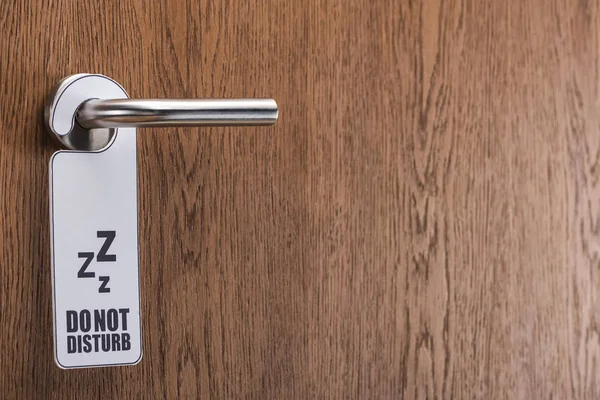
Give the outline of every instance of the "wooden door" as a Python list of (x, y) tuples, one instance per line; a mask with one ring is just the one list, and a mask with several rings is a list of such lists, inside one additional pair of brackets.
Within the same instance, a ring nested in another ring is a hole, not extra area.
[[(600, 168), (599, 5), (584, 1), (475, 2), (407, 0), (211, 2), (207, 1), (6, 1), (0, 9), (0, 398), (86, 398), (600, 398)], [(139, 225), (144, 358), (138, 366), (62, 371), (53, 362), (48, 195), (48, 159), (56, 149), (43, 125), (42, 108), (46, 97), (59, 78), (78, 72), (102, 73), (116, 79), (136, 98), (274, 97), (280, 105), (280, 120), (273, 128), (147, 129), (139, 130)]]

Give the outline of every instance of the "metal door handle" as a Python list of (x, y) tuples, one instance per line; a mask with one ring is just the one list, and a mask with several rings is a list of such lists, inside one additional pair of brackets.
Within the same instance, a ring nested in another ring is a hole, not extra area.
[(278, 107), (274, 99), (195, 99), (191, 100), (155, 99), (130, 99), (122, 86), (122, 98), (115, 98), (114, 89), (111, 93), (104, 91), (108, 79), (113, 87), (116, 82), (106, 76), (90, 74), (78, 74), (63, 79), (57, 86), (48, 100), (45, 111), (46, 124), (52, 136), (61, 146), (71, 150), (98, 151), (108, 147), (114, 139), (117, 128), (139, 127), (206, 126), (273, 125), (278, 119)]
[(77, 113), (76, 120), (83, 127), (88, 129), (101, 128), (167, 126), (208, 126), (253, 125), (273, 125), (278, 119), (278, 108), (276, 102), (271, 99), (209, 99), (187, 100), (157, 99), (122, 99), (120, 100), (90, 100), (82, 104)]

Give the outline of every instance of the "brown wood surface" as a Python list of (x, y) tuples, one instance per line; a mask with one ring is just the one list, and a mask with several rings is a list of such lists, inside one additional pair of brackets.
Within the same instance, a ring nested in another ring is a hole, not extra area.
[[(593, 1), (412, 1), (404, 0), (238, 1), (6, 1), (0, 10), (0, 398), (280, 398), (600, 398), (600, 6)], [(61, 77), (78, 72), (99, 72), (117, 79), (133, 97), (274, 97), (280, 105), (280, 120), (274, 128), (148, 129), (139, 132), (139, 180), (141, 279), (144, 357), (138, 366), (62, 372), (53, 362), (47, 163), (55, 148), (43, 126), (42, 109), (46, 95)]]

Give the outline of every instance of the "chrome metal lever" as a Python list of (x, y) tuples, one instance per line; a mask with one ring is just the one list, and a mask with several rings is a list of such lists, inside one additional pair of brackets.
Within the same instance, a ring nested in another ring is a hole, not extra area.
[(271, 99), (209, 99), (187, 100), (155, 99), (122, 99), (120, 100), (90, 100), (82, 104), (77, 113), (76, 120), (83, 127), (88, 129), (130, 127), (208, 126), (251, 125), (270, 125), (276, 123), (278, 116), (278, 108), (276, 102)]
[(124, 88), (122, 98), (115, 98), (114, 91), (106, 92), (107, 79), (112, 86), (119, 84), (104, 75), (78, 74), (63, 79), (57, 86), (48, 100), (45, 111), (46, 124), (52, 136), (61, 146), (71, 150), (96, 151), (105, 149), (113, 142), (118, 128), (136, 127), (215, 126), (272, 125), (278, 120), (278, 108), (276, 102), (271, 99), (197, 99), (191, 100), (151, 99), (129, 99)]

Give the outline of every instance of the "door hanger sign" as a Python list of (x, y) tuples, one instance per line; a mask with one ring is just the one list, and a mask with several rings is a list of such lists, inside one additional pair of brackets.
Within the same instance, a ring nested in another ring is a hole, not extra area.
[[(54, 352), (56, 364), (64, 369), (137, 364), (142, 358), (139, 280), (137, 188), (136, 128), (119, 128), (110, 146), (98, 151), (58, 151), (50, 159), (50, 207), (53, 291)], [(99, 99), (120, 99), (129, 97), (119, 84), (101, 75), (76, 75), (59, 86), (47, 116), (50, 129), (65, 133), (72, 130), (78, 105), (91, 97)]]

